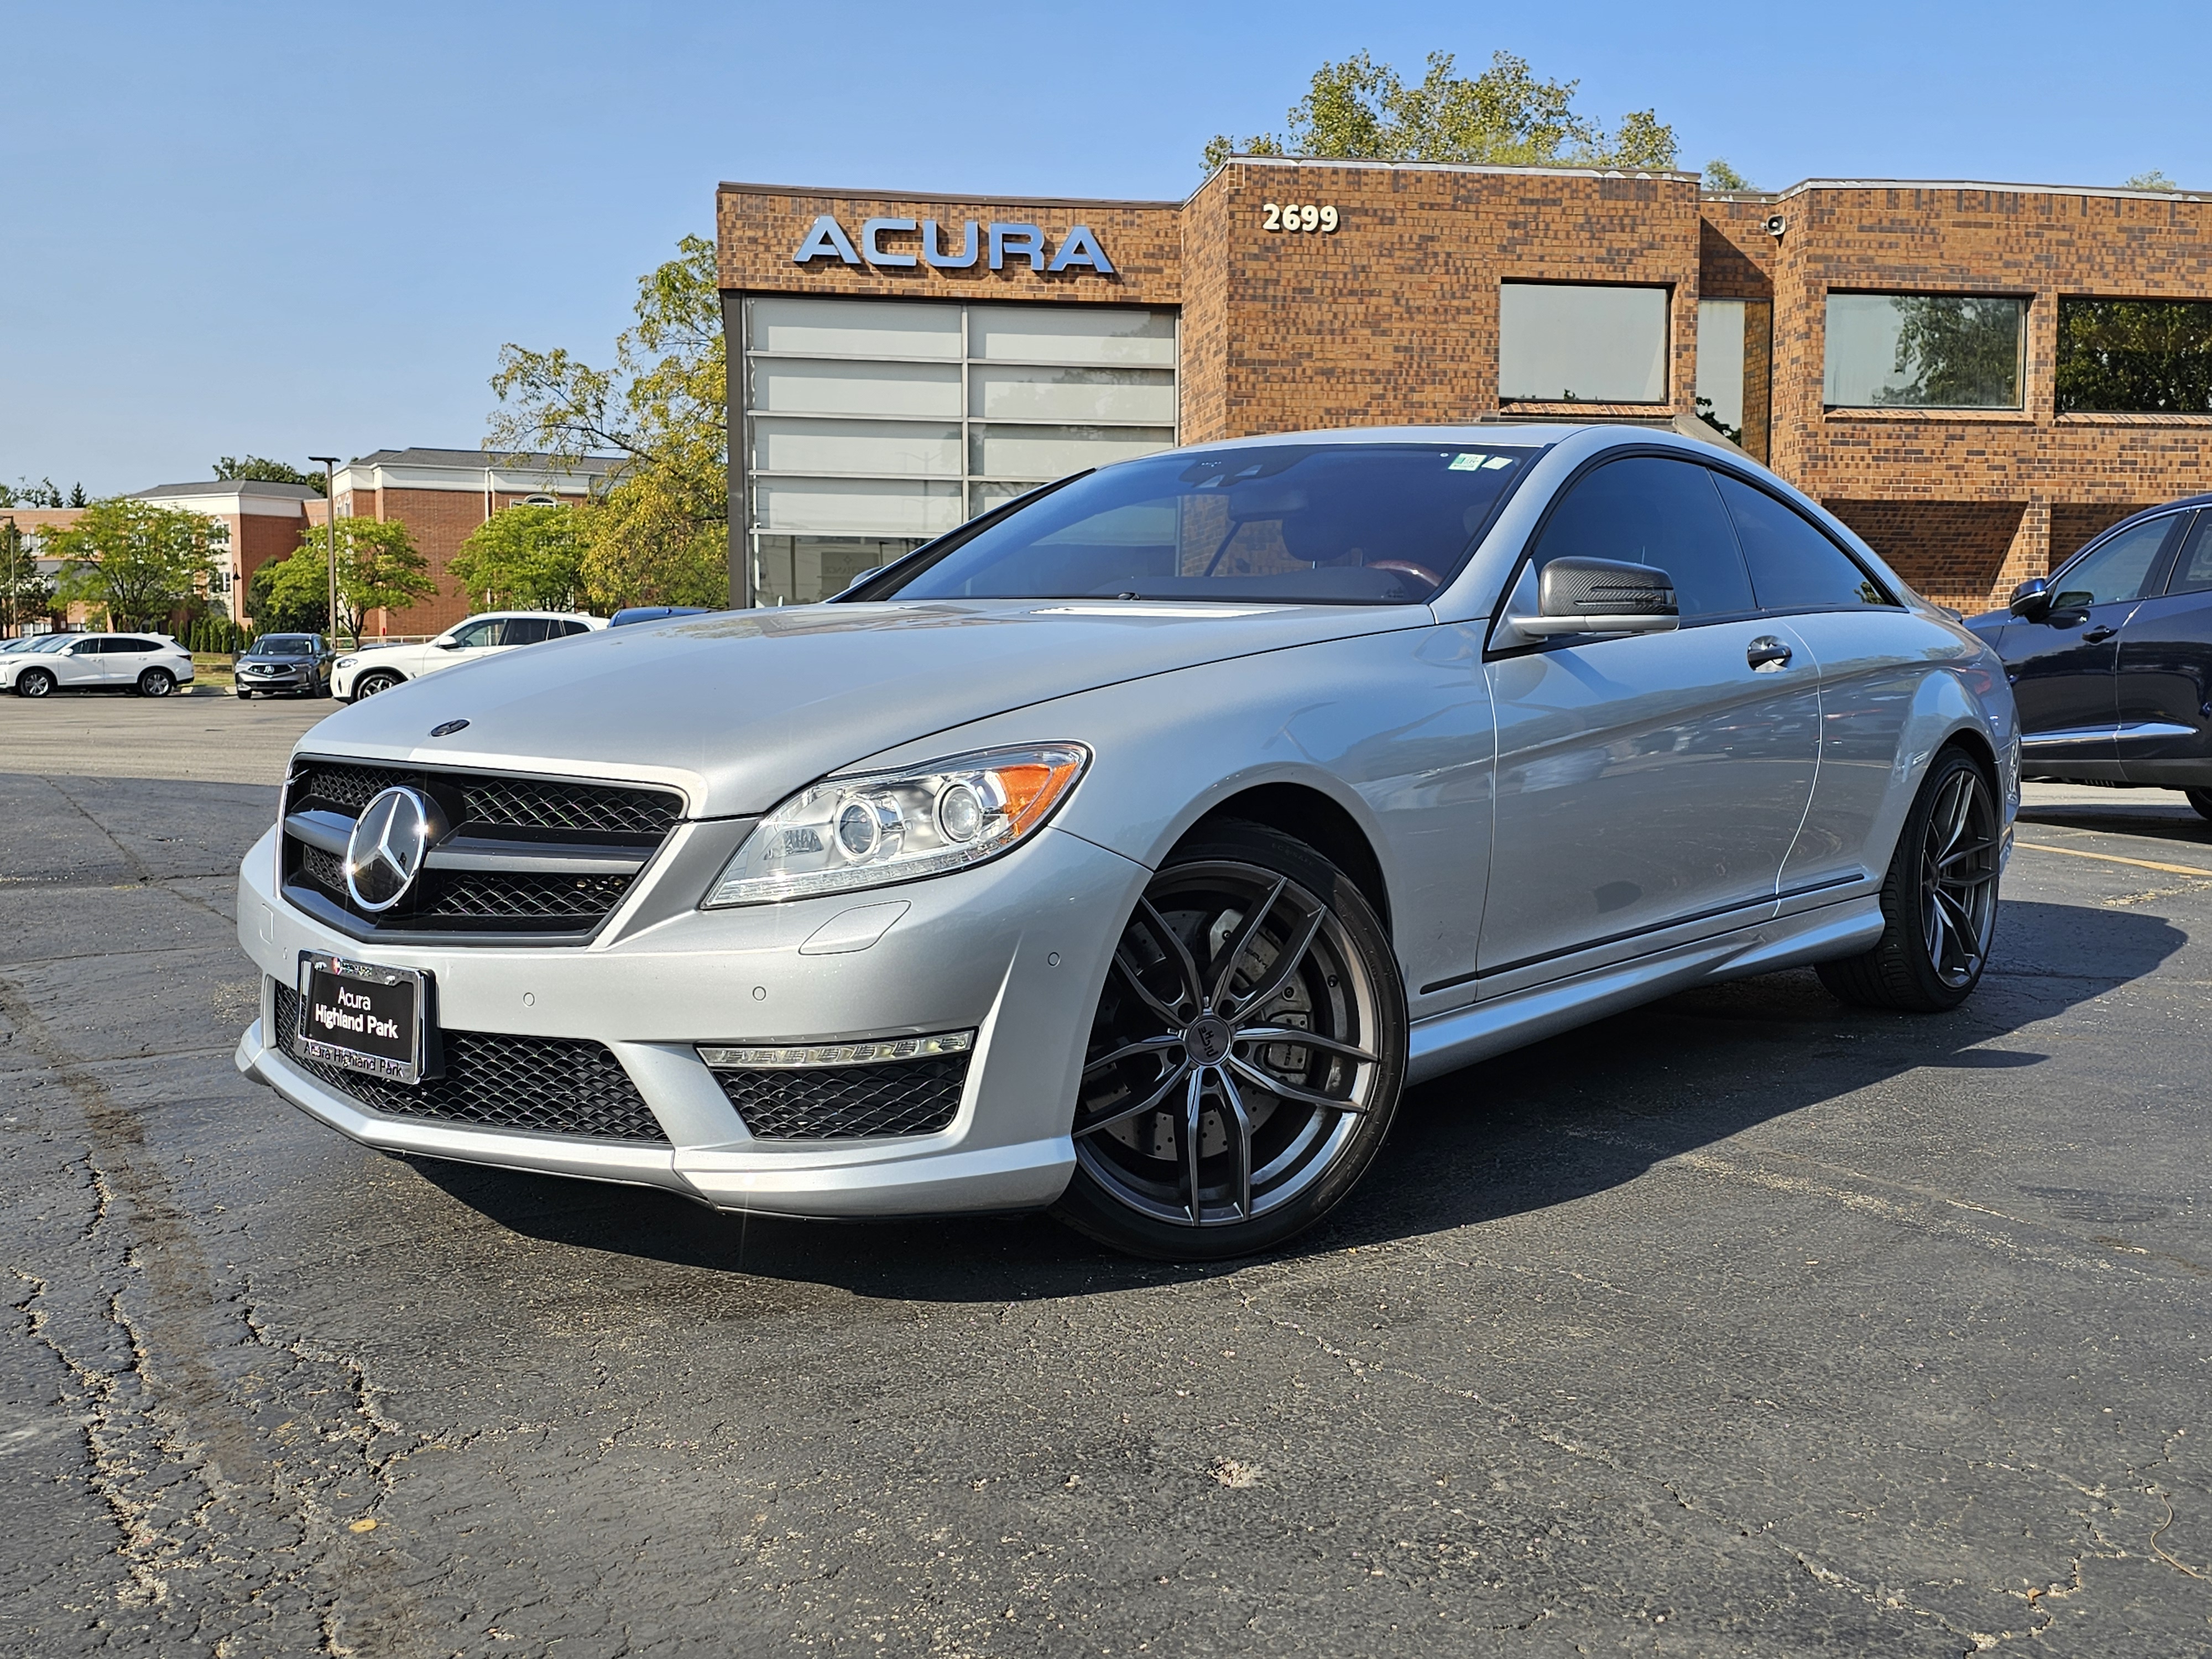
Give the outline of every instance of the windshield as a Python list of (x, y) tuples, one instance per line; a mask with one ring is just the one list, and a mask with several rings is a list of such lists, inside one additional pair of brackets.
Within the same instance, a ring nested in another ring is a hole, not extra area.
[(314, 654), (314, 645), (312, 636), (280, 635), (265, 637), (253, 643), (249, 654), (259, 656), (297, 657)]
[(85, 637), (80, 634), (58, 633), (45, 637), (29, 647), (30, 652), (43, 653), (52, 653), (65, 648), (75, 641)]
[(1302, 443), (1158, 455), (1081, 476), (973, 532), (955, 532), (910, 567), (854, 589), (851, 599), (994, 598), (1169, 599), (1274, 603), (1401, 604), (1423, 602), (1451, 578), (1516, 480), (1540, 451), (1521, 447)]

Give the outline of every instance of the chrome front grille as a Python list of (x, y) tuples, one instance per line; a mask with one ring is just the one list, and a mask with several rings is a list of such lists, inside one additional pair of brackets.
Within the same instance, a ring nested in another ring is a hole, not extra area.
[(443, 1073), (413, 1086), (314, 1061), (296, 1053), (297, 991), (280, 980), (271, 980), (277, 1045), (289, 1060), (329, 1088), (380, 1114), (469, 1126), (622, 1141), (666, 1143), (667, 1136), (612, 1051), (601, 1042), (580, 1039), (531, 1037), (453, 1030), (442, 1030)]
[[(296, 763), (285, 795), (283, 887), (290, 902), (352, 936), (569, 943), (589, 938), (621, 901), (683, 816), (683, 799), (670, 790), (438, 769), (392, 767), (305, 757)], [(404, 784), (434, 800), (449, 828), (430, 849), (424, 869), (398, 904), (375, 914), (357, 904), (347, 888), (343, 855), (354, 822), (382, 790)]]

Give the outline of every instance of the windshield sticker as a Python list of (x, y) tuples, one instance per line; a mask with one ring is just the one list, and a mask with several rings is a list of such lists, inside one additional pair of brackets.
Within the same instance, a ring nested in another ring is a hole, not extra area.
[(1448, 470), (1461, 471), (1495, 470), (1513, 465), (1516, 459), (1510, 456), (1486, 454), (1480, 453), (1462, 453), (1455, 455), (1449, 464)]

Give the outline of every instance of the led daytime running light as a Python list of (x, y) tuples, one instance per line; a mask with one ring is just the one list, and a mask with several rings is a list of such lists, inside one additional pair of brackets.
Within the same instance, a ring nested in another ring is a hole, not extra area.
[(852, 1043), (790, 1047), (699, 1047), (698, 1053), (706, 1065), (714, 1069), (800, 1069), (874, 1064), (963, 1054), (973, 1048), (974, 1031), (963, 1031), (925, 1036)]

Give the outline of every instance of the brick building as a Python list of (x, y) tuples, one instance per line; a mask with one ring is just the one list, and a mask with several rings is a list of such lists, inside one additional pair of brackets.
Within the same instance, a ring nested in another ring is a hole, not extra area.
[(732, 590), (749, 575), (760, 602), (806, 601), (1021, 489), (1085, 465), (1172, 444), (1307, 428), (1399, 422), (1618, 420), (1668, 426), (1741, 447), (1843, 516), (1931, 599), (1975, 610), (2138, 507), (2203, 489), (2212, 402), (2199, 393), (2212, 337), (2212, 201), (2192, 194), (1997, 185), (1812, 180), (1780, 193), (1704, 193), (1694, 174), (1238, 158), (1181, 203), (979, 198), (724, 184), (717, 196), (720, 277), (731, 354)]
[(240, 607), (253, 574), (270, 560), (284, 558), (299, 545), (302, 530), (309, 522), (322, 523), (322, 496), (307, 486), (254, 480), (218, 480), (164, 484), (133, 493), (135, 497), (164, 507), (190, 510), (219, 520), (227, 526), (229, 538), (209, 597), (228, 609), (234, 620), (245, 620)]

